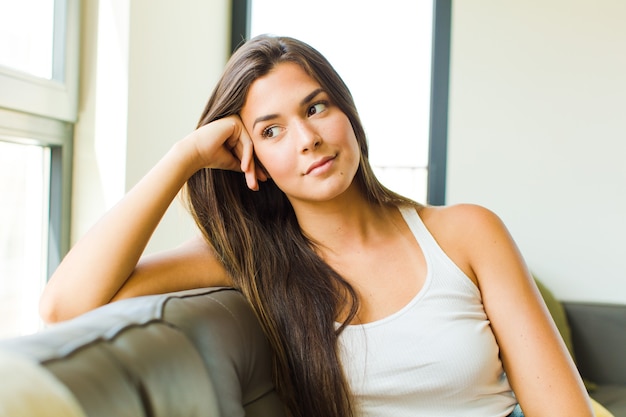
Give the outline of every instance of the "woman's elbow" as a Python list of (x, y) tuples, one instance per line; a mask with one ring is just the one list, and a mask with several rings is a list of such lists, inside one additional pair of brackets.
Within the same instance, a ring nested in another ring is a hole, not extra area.
[(78, 297), (76, 292), (65, 291), (50, 283), (45, 288), (39, 300), (39, 314), (44, 323), (51, 324), (60, 322), (71, 319), (83, 313), (96, 307), (96, 306), (90, 306), (86, 297)]
[(49, 291), (44, 290), (44, 291), (39, 301), (39, 314), (42, 320), (47, 324), (51, 324), (63, 321), (63, 314), (59, 311), (58, 304), (54, 297), (49, 294)]

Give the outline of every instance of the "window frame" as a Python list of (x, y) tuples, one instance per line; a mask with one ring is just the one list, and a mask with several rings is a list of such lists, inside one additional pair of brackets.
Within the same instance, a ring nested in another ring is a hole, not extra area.
[(427, 199), (428, 204), (437, 205), (445, 205), (446, 194), (447, 151), (449, 92), (451, 29), (452, 0), (433, 0), (433, 30), (431, 68), (431, 95), (430, 118)]
[(5, 109), (0, 109), (0, 141), (28, 145), (36, 145), (50, 148), (50, 160), (48, 214), (47, 268), (44, 272), (45, 276), (49, 277), (59, 264), (62, 258), (69, 248), (71, 189), (72, 157), (73, 152), (72, 139), (73, 124), (66, 122), (44, 118), (16, 111)]
[[(433, 205), (444, 205), (446, 197), (447, 143), (448, 108), (450, 60), (451, 18), (452, 0), (433, 0), (433, 26), (431, 84), (429, 142), (429, 151), (427, 171), (427, 203)], [(232, 0), (231, 8), (231, 30), (230, 49), (232, 53), (241, 45), (242, 41), (250, 37), (251, 0)]]
[(75, 122), (77, 117), (78, 84), (79, 14), (79, 0), (55, 0), (54, 7), (54, 19), (52, 79), (48, 80), (0, 65), (0, 108), (10, 109), (62, 121)]
[(50, 168), (49, 179), (47, 264), (44, 276), (48, 279), (69, 249), (70, 245), (71, 201), (73, 146), (73, 131), (77, 116), (79, 73), (80, 0), (55, 0), (54, 9), (54, 44), (52, 72), (52, 80), (44, 79), (4, 67), (0, 68), (0, 141), (46, 147), (50, 149)]

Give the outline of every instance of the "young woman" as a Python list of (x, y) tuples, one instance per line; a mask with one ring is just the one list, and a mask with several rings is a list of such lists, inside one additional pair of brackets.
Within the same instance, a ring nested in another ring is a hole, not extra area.
[[(588, 400), (579, 377), (515, 245), (501, 221), (487, 209), (470, 205), (425, 207), (389, 191), (376, 180), (368, 161), (366, 138), (349, 91), (331, 65), (314, 48), (293, 39), (262, 36), (245, 43), (231, 58), (194, 132), (176, 143), (157, 165), (70, 251), (48, 284), (41, 302), (42, 314), (48, 321), (60, 321), (121, 298), (207, 286), (234, 286), (240, 290), (254, 308), (274, 349), (277, 388), (292, 416), (521, 416), (518, 402), (526, 416), (591, 416)], [(167, 253), (141, 258), (141, 254), (163, 214), (181, 188), (203, 236)]]

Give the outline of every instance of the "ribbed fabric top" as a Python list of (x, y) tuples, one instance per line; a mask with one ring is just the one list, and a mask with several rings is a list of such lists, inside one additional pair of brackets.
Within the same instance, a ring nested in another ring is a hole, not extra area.
[(427, 275), (423, 287), (407, 305), (392, 315), (371, 323), (348, 326), (340, 336), (339, 341), (341, 360), (356, 402), (359, 417), (418, 417), (456, 417), (496, 417), (507, 416), (517, 403), (499, 359), (499, 349), (483, 306), (480, 292), (474, 284), (452, 261), (443, 251), (430, 233), (413, 207), (401, 207), (401, 212), (422, 250), (427, 264)]

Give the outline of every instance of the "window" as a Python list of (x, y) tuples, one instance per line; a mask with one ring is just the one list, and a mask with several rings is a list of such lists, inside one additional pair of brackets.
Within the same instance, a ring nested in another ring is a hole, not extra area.
[[(0, 65), (35, 76), (46, 79), (53, 79), (52, 73), (54, 25), (54, 2), (43, 0), (29, 0), (17, 2), (10, 2), (6, 0), (0, 2)], [(38, 13), (32, 13), (35, 9)]]
[(76, 117), (78, 56), (78, 0), (0, 0), (0, 192), (2, 196), (0, 205), (0, 337), (9, 337), (36, 331), (40, 325), (37, 306), (40, 293), (49, 274), (58, 264), (69, 245), (69, 203), (71, 179), (72, 131)]
[(447, 90), (450, 18), (450, 1), (430, 1), (394, 0), (390, 2), (375, 2), (319, 0), (314, 7), (307, 3), (284, 0), (233, 0), (233, 45), (239, 44), (241, 39), (264, 33), (293, 36), (312, 45), (328, 58), (348, 85), (354, 97), (367, 133), (370, 147), (370, 161), (380, 180), (391, 189), (418, 201), (443, 205), (445, 193), (445, 168), (447, 112)]
[(76, 117), (78, 56), (78, 0), (22, 0), (18, 2), (9, 0), (0, 0), (0, 58), (0, 107), (7, 108), (60, 120), (74, 122)]
[(46, 221), (48, 208), (49, 172), (48, 168), (50, 163), (49, 148), (35, 145), (29, 145), (6, 142), (0, 142), (0, 194), (4, 197), (0, 201), (0, 218), (3, 226), (0, 241), (0, 317), (11, 319), (3, 323), (1, 336), (18, 334), (37, 330), (38, 326), (37, 309), (38, 295), (45, 280), (44, 274), (47, 254), (47, 232)]

